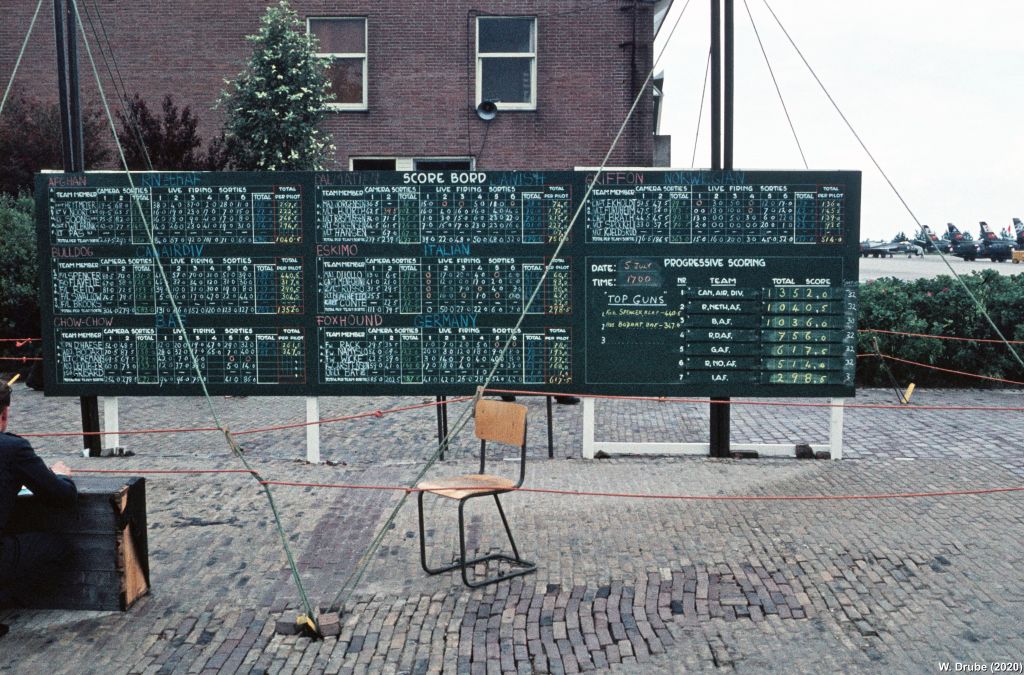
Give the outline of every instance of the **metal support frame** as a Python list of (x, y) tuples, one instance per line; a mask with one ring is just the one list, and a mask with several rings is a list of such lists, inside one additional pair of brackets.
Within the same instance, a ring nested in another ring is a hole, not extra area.
[[(733, 15), (733, 0), (711, 0), (711, 74), (712, 78), (711, 119), (712, 133), (711, 168), (732, 170), (733, 166)], [(713, 457), (723, 458), (730, 456), (730, 410), (728, 397), (712, 397), (709, 406), (709, 436), (708, 453)], [(722, 73), (723, 32), (721, 18), (723, 1), (724, 8), (724, 97), (722, 89), (723, 82)]]
[[(439, 567), (430, 567), (427, 562), (426, 551), (423, 501), (424, 491), (419, 491), (418, 496), (418, 511), (420, 556), (421, 566), (427, 574), (435, 575), (456, 569), (460, 570), (464, 584), (471, 588), (477, 588), (534, 572), (537, 567), (536, 563), (524, 560), (520, 556), (497, 493), (489, 492), (467, 496), (459, 500), (458, 512), (460, 556), (450, 564)], [(471, 498), (493, 496), (512, 550), (513, 556), (503, 553), (494, 553), (467, 560), (466, 545), (464, 508), (467, 501)], [(496, 560), (503, 560), (519, 568), (479, 581), (470, 581), (467, 569), (474, 565)]]
[[(595, 440), (595, 398), (583, 398), (583, 444), (582, 455), (584, 459), (594, 459), (597, 453), (618, 454), (662, 454), (685, 455), (707, 455), (710, 450), (710, 443), (664, 442), (615, 442)], [(831, 460), (840, 460), (843, 456), (843, 442), (844, 398), (831, 398), (828, 444), (811, 444), (812, 451), (830, 451)], [(736, 443), (731, 445), (732, 451), (743, 452), (755, 452), (761, 457), (796, 457), (796, 444)]]
[[(75, 6), (65, 0), (54, 0), (54, 21), (58, 83), (58, 95), (61, 120), (63, 171), (76, 173), (84, 171), (84, 150), (78, 70), (77, 26)], [(100, 436), (98, 396), (81, 396), (80, 404), (83, 438), (83, 456), (98, 457), (102, 455), (102, 440)]]

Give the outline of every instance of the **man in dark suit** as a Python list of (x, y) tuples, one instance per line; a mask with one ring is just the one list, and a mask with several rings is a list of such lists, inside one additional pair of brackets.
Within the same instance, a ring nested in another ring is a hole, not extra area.
[[(57, 462), (51, 469), (47, 467), (24, 438), (6, 432), (10, 410), (11, 390), (9, 384), (0, 381), (0, 607), (15, 603), (51, 578), (67, 559), (70, 552), (67, 542), (56, 535), (42, 532), (8, 533), (6, 529), (19, 491), (23, 485), (39, 497), (59, 506), (72, 507), (76, 504), (77, 490), (70, 476), (72, 471), (62, 462)], [(8, 627), (0, 623), (0, 636), (7, 634)]]

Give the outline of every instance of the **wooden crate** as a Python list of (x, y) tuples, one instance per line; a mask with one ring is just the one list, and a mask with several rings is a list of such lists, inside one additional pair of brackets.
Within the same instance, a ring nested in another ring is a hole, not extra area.
[(77, 507), (72, 509), (50, 507), (34, 496), (19, 496), (8, 529), (13, 532), (42, 531), (59, 533), (67, 538), (73, 548), (73, 557), (64, 573), (56, 579), (52, 591), (35, 599), (30, 605), (37, 608), (97, 610), (126, 610), (149, 591), (149, 577), (145, 486), (145, 479), (140, 477), (112, 477), (74, 476), (79, 493)]

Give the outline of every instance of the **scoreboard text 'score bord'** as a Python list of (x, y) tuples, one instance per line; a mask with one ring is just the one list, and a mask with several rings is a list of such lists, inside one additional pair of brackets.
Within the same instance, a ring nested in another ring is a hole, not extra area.
[[(52, 395), (197, 395), (201, 387), (185, 342), (186, 334), (211, 393), (286, 395), (469, 394), (486, 378), (507, 340), (512, 340), (495, 373), (492, 386), (569, 393), (722, 396), (851, 396), (855, 386), (860, 172), (637, 171), (495, 172), (132, 173), (49, 174), (37, 176), (46, 392)], [(591, 193), (557, 258), (553, 256), (589, 188)], [(185, 335), (172, 315), (172, 296), (183, 319)]]

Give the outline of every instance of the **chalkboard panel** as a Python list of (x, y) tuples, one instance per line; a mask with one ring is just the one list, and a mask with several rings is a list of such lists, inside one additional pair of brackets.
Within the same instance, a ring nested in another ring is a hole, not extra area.
[[(765, 387), (772, 385), (852, 386), (856, 356), (856, 282), (845, 282), (841, 274), (843, 258), (817, 257), (813, 269), (804, 258), (769, 256), (673, 257), (594, 257), (587, 257), (588, 326), (586, 332), (586, 384), (644, 386)], [(624, 361), (619, 356), (630, 349), (642, 350), (644, 359)]]
[[(854, 172), (725, 172), (641, 170), (635, 171), (519, 172), (133, 173), (40, 174), (37, 184), (47, 394), (194, 395), (200, 391), (196, 365), (212, 393), (308, 395), (470, 393), (494, 369), (494, 384), (543, 391), (660, 395), (853, 395), (860, 175)], [(172, 297), (185, 323), (184, 334), (172, 315)], [(558, 250), (575, 214), (579, 218)]]

